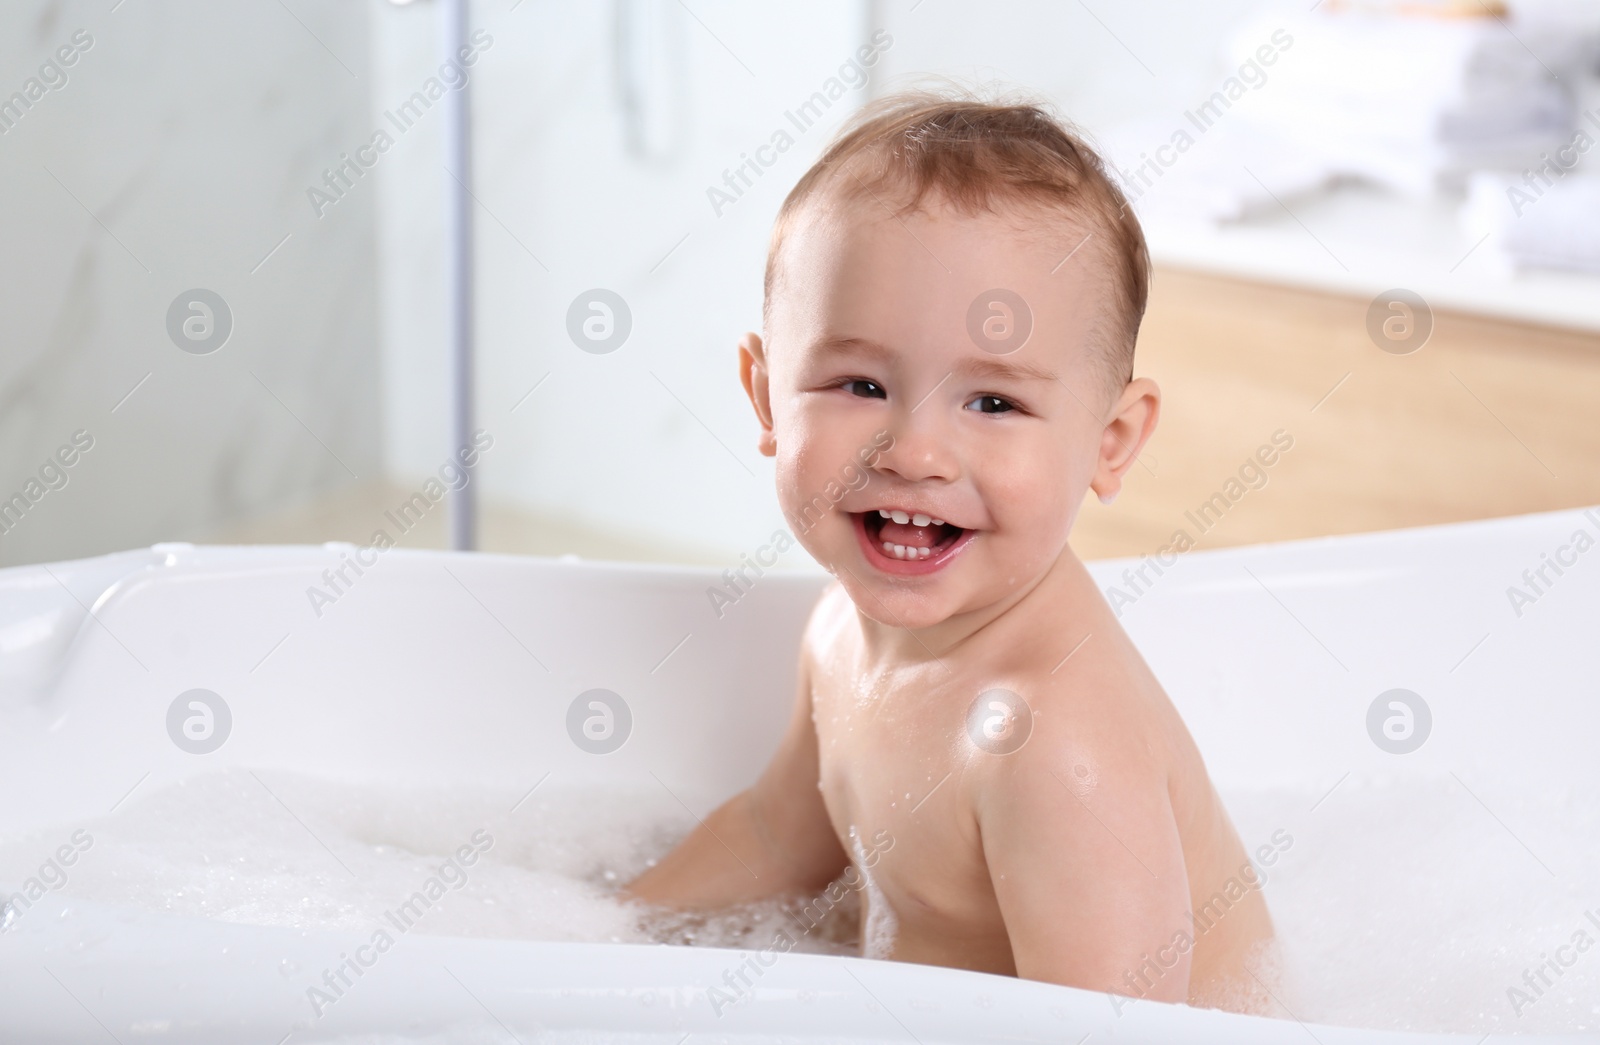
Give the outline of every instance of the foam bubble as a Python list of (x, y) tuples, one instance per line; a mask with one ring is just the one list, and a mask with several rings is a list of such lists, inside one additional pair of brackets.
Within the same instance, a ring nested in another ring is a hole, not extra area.
[[(1468, 1033), (1550, 1033), (1600, 1028), (1600, 810), (1573, 790), (1491, 793), (1448, 777), (1441, 780), (1396, 782), (1346, 780), (1332, 789), (1239, 792), (1224, 797), (1251, 852), (1281, 829), (1293, 841), (1262, 874), (1278, 937), (1260, 972), (1275, 994), (1266, 1011), (1310, 1022), (1384, 1029)], [(1592, 947), (1563, 953), (1574, 961), (1535, 993), (1523, 975), (1584, 932)]]
[[(530, 795), (422, 792), (369, 789), (286, 774), (236, 770), (189, 779), (130, 802), (119, 814), (86, 823), (94, 846), (76, 862), (61, 892), (86, 899), (151, 908), (173, 914), (255, 925), (364, 930), (388, 924), (421, 934), (567, 941), (662, 942), (711, 946), (767, 946), (801, 901), (773, 900), (707, 916), (661, 912), (614, 895), (694, 826), (690, 816), (667, 794), (589, 787), (577, 792), (548, 783)], [(71, 831), (71, 827), (0, 844), (0, 881), (19, 882), (38, 871), (38, 859)], [(854, 954), (842, 912), (797, 940), (796, 950)]]
[[(664, 791), (542, 786), (529, 797), (476, 791), (406, 793), (268, 772), (234, 771), (199, 777), (131, 800), (116, 815), (87, 823), (94, 842), (59, 888), (67, 895), (237, 923), (367, 931), (392, 916), (406, 920), (408, 932), (438, 935), (765, 948), (784, 930), (803, 952), (858, 955), (860, 903), (853, 889), (819, 921), (806, 914), (803, 900), (768, 901), (714, 914), (662, 912), (618, 897), (615, 890), (665, 854), (695, 823)], [(1257, 859), (1278, 938), (1252, 965), (1269, 992), (1265, 1012), (1310, 1023), (1423, 1031), (1532, 1033), (1600, 1028), (1600, 811), (1575, 790), (1517, 794), (1446, 779), (1433, 783), (1342, 782), (1332, 790), (1233, 791), (1224, 796), (1248, 850), (1275, 849), (1270, 866)], [(13, 886), (39, 870), (39, 860), (72, 832), (70, 827), (0, 843), (0, 881)], [(1580, 951), (1572, 943), (1581, 932), (1592, 942)]]

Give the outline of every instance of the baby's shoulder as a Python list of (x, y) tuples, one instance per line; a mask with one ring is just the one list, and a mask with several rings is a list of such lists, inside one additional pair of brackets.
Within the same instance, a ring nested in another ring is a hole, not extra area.
[(1157, 682), (1137, 654), (1113, 637), (1090, 634), (1055, 658), (1035, 659), (1017, 678), (1020, 716), (1030, 735), (1019, 751), (1018, 767), (1077, 772), (1080, 766), (1098, 766), (1116, 770), (1118, 776), (1164, 775), (1169, 762), (1171, 723), (1167, 720), (1171, 706)]

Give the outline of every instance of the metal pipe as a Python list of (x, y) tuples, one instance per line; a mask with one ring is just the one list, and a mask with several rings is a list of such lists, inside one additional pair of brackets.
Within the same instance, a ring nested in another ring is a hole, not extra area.
[[(460, 451), (472, 444), (473, 406), (473, 293), (471, 183), (470, 82), (464, 82), (459, 88), (445, 93), (443, 121), (445, 209), (444, 248), (446, 270), (447, 378), (450, 458), (467, 471), (466, 481), (447, 493), (448, 547), (453, 550), (474, 550), (476, 543), (476, 489), (473, 471), (460, 460)], [(468, 0), (440, 0), (441, 47), (445, 60), (455, 62), (467, 42)]]

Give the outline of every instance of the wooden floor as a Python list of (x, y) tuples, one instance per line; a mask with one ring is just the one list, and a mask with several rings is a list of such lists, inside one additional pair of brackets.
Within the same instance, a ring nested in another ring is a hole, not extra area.
[[(1138, 347), (1134, 373), (1153, 378), (1163, 389), (1163, 413), (1157, 430), (1112, 507), (1088, 497), (1074, 532), (1073, 545), (1086, 559), (1149, 553), (1168, 545), (1181, 528), (1203, 548), (1468, 520), (1600, 503), (1600, 336), (1444, 312), (1435, 313), (1433, 335), (1422, 348), (1403, 356), (1381, 351), (1367, 334), (1368, 301), (1257, 284), (1180, 270), (1158, 269)], [(1250, 487), (1228, 481), (1281, 428), (1294, 444)], [(1203, 531), (1188, 514), (1210, 500), (1216, 507)]]

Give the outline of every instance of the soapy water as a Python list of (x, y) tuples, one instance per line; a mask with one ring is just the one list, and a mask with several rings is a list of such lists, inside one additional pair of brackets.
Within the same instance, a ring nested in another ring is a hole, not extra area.
[[(93, 840), (56, 889), (66, 896), (243, 924), (367, 931), (398, 918), (412, 934), (762, 948), (786, 930), (800, 952), (859, 955), (859, 897), (850, 888), (820, 921), (803, 912), (804, 899), (772, 900), (714, 914), (672, 914), (619, 898), (614, 890), (652, 864), (695, 825), (691, 816), (665, 790), (564, 789), (549, 781), (529, 796), (377, 790), (282, 774), (236, 770), (192, 779), (129, 801), (116, 815), (0, 843), (0, 882), (9, 890), (40, 871), (39, 860), (80, 826)], [(1576, 792), (1496, 799), (1494, 812), (1458, 781), (1389, 785), (1344, 781), (1328, 795), (1298, 790), (1236, 791), (1223, 796), (1249, 852), (1277, 838), (1272, 864), (1259, 868), (1278, 939), (1255, 969), (1271, 996), (1265, 1011), (1280, 1018), (1357, 1027), (1471, 1033), (1549, 1033), (1600, 1028), (1600, 808)]]
[[(192, 778), (130, 802), (115, 815), (83, 823), (92, 845), (75, 859), (59, 894), (189, 916), (251, 925), (367, 931), (397, 924), (414, 934), (563, 941), (650, 943), (756, 948), (769, 946), (781, 927), (796, 937), (796, 952), (854, 954), (858, 905), (847, 897), (820, 920), (814, 907), (798, 931), (802, 900), (764, 901), (714, 915), (668, 912), (617, 897), (614, 890), (640, 873), (694, 826), (693, 818), (665, 790), (568, 790), (547, 782), (530, 796), (378, 790), (279, 773), (235, 770)], [(39, 862), (79, 825), (0, 844), (0, 883), (9, 892), (40, 871)]]
[(1249, 851), (1282, 828), (1294, 841), (1264, 873), (1266, 898), (1275, 926), (1271, 1014), (1309, 1022), (1382, 1029), (1504, 1035), (1567, 1032), (1600, 1029), (1600, 811), (1591, 788), (1550, 788), (1518, 794), (1447, 778), (1398, 782), (1345, 780), (1313, 790), (1225, 792), (1223, 797)]

